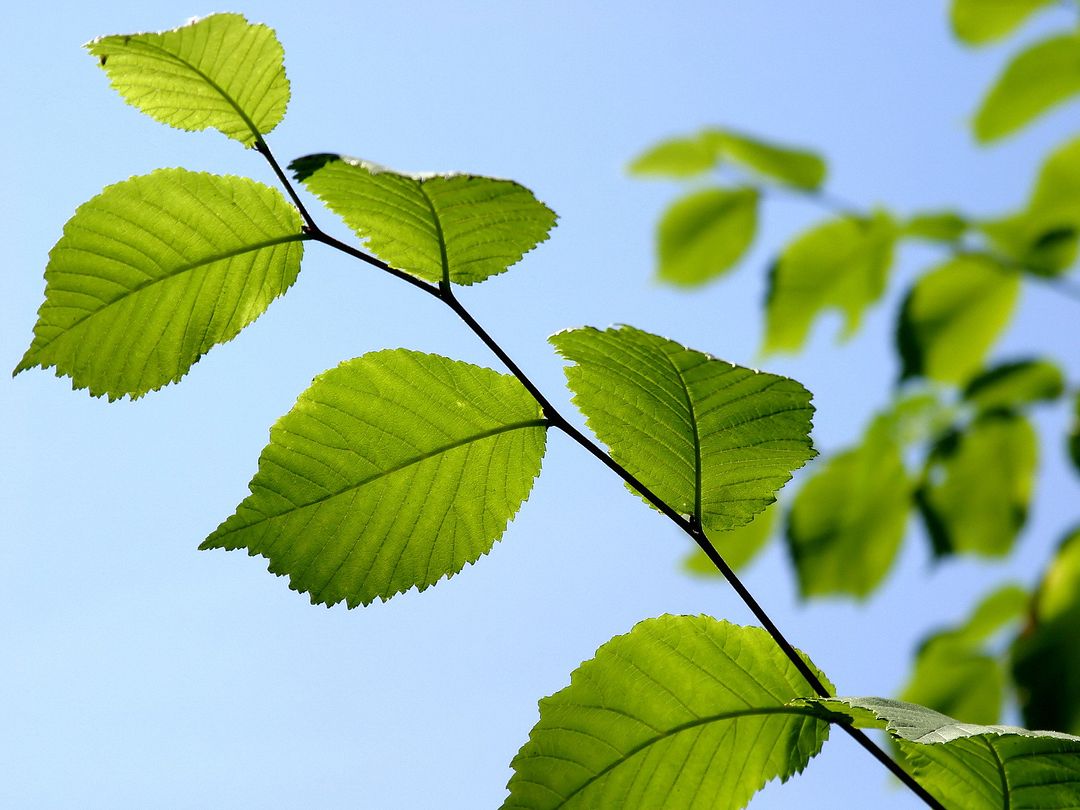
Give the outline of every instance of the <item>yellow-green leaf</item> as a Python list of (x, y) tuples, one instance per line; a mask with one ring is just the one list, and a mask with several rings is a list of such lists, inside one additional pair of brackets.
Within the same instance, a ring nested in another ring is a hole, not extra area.
[(665, 213), (659, 222), (657, 242), (658, 256), (658, 275), (661, 280), (677, 285), (692, 286), (710, 281), (735, 265), (751, 245), (756, 232), (759, 193), (754, 189), (746, 188), (732, 190), (711, 188), (689, 194), (677, 200)]
[(1052, 4), (1054, 0), (953, 0), (950, 11), (950, 19), (954, 33), (961, 40), (971, 45), (982, 45), (1010, 34), (1038, 9)]

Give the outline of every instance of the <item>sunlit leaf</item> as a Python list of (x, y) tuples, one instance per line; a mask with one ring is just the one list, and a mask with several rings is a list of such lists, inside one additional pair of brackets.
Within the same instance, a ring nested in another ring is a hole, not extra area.
[(1007, 555), (1026, 519), (1037, 460), (1037, 439), (1029, 422), (1020, 416), (1006, 412), (991, 412), (980, 416), (964, 431), (942, 442), (931, 459), (926, 482), (920, 494), (919, 503), (937, 554), (970, 553), (992, 556)]
[(679, 513), (697, 516), (707, 532), (721, 532), (745, 524), (775, 500), (774, 493), (790, 479), (791, 473), (814, 455), (809, 436), (813, 411), (808, 390), (791, 379), (740, 367), (629, 326), (600, 331), (590, 327), (559, 332), (550, 339), (561, 355), (575, 364), (565, 370), (575, 400), (596, 435), (609, 446), (614, 458)]
[(902, 377), (921, 376), (946, 383), (964, 383), (981, 368), (986, 355), (1011, 318), (1020, 290), (1020, 275), (1004, 269), (992, 259), (982, 255), (968, 254), (952, 258), (920, 277), (910, 291), (902, 307), (897, 334), (898, 348), (903, 363)]
[(127, 102), (158, 121), (187, 131), (213, 128), (246, 145), (254, 144), (259, 136), (270, 132), (283, 118), (291, 94), (283, 63), (283, 48), (270, 27), (250, 24), (239, 14), (215, 14), (165, 32), (104, 36), (86, 44), (108, 75), (112, 85)]
[(1054, 732), (1032, 731), (1010, 726), (963, 723), (922, 706), (879, 698), (844, 698), (806, 701), (851, 718), (861, 728), (886, 728), (899, 745), (911, 765), (915, 778), (947, 807), (968, 810), (1073, 810), (1080, 805), (1080, 738)]
[(950, 11), (950, 17), (954, 33), (961, 40), (972, 45), (981, 45), (1003, 37), (1011, 33), (1038, 9), (1052, 4), (1054, 0), (953, 0)]
[(344, 221), (380, 257), (394, 267), (435, 284), (443, 280), (466, 286), (505, 271), (547, 238), (557, 216), (524, 187), (512, 181), (462, 174), (403, 174), (378, 165), (333, 154), (318, 154), (300, 158), (289, 165), (298, 179)]
[(737, 810), (771, 779), (785, 779), (801, 771), (827, 738), (828, 724), (814, 716), (815, 707), (786, 705), (811, 691), (804, 679), (762, 629), (737, 626), (705, 616), (665, 616), (640, 622), (629, 634), (614, 637), (571, 674), (570, 685), (539, 703), (540, 719), (512, 763), (514, 771), (504, 809), (615, 808), (622, 810), (687, 810), (695, 808)]
[(530, 492), (544, 453), (547, 423), (535, 401), (513, 377), (443, 357), (401, 350), (386, 350), (365, 355), (320, 375), (272, 430), (247, 498), (200, 548), (246, 549), (269, 559), (272, 573), (289, 576), (292, 589), (309, 593), (313, 603), (332, 605), (343, 600), (351, 607), (390, 597), (414, 587), (421, 590), (457, 572), (490, 550)]
[(1050, 564), (1036, 593), (1031, 625), (1018, 637), (1013, 647), (1013, 673), (1025, 722), (1033, 725), (1076, 733), (1080, 732), (1080, 636), (1080, 529), (1072, 531), (1064, 540)]
[(1027, 608), (1029, 596), (1023, 588), (1013, 583), (995, 590), (981, 601), (967, 621), (958, 626), (939, 631), (924, 640), (915, 658), (913, 672), (901, 695), (903, 700), (976, 723), (992, 724), (999, 721), (1004, 699), (1006, 675), (1002, 657), (986, 646), (987, 639), (1021, 617)]
[(716, 139), (706, 132), (694, 136), (676, 137), (659, 142), (634, 159), (628, 167), (628, 171), (633, 175), (683, 179), (699, 175), (713, 168), (718, 163), (720, 143)]
[(1060, 397), (1064, 391), (1064, 378), (1062, 372), (1054, 363), (1044, 359), (1028, 359), (1004, 363), (984, 371), (970, 381), (963, 392), (964, 398), (983, 410), (1019, 407), (1042, 401), (1051, 401)]
[(742, 257), (753, 241), (757, 225), (758, 191), (747, 188), (731, 190), (711, 188), (689, 194), (676, 201), (665, 213), (659, 222), (657, 244), (659, 278), (670, 283), (689, 286), (701, 284), (714, 278), (730, 268)]
[(830, 456), (799, 489), (788, 514), (785, 534), (803, 597), (842, 594), (865, 597), (876, 589), (890, 569), (903, 537), (910, 505), (911, 484), (902, 461), (900, 448), (892, 436), (885, 421), (876, 420), (858, 447)]
[(1075, 398), (1074, 413), (1072, 425), (1068, 439), (1068, 444), (1069, 454), (1076, 470), (1080, 472), (1080, 391), (1078, 391)]
[(71, 377), (74, 386), (113, 399), (126, 395), (137, 397), (180, 379), (212, 346), (226, 342), (257, 317), (296, 280), (303, 251), (300, 216), (277, 190), (247, 179), (166, 169), (109, 186), (99, 195), (78, 208), (51, 252), (46, 272), (45, 301), (39, 310), (34, 339), (14, 373), (37, 366)]
[[(710, 539), (713, 545), (732, 569), (737, 571), (752, 561), (767, 543), (771, 536), (779, 508), (774, 505), (767, 508), (752, 519), (750, 523), (725, 532), (714, 533)], [(684, 558), (683, 567), (688, 573), (708, 577), (722, 577), (721, 573), (701, 549), (695, 549)]]
[(950, 243), (959, 240), (967, 231), (971, 224), (962, 214), (952, 211), (917, 213), (902, 223), (901, 228), (903, 236), (938, 242)]
[(973, 121), (976, 138), (983, 143), (994, 141), (1017, 131), (1050, 109), (1080, 92), (1080, 35), (1070, 33), (1049, 38), (1032, 45), (1013, 58), (984, 99)]
[(1024, 270), (1041, 275), (1058, 275), (1076, 260), (1080, 231), (1080, 139), (1075, 139), (1054, 150), (1044, 163), (1026, 208), (1010, 216), (986, 222), (980, 226), (998, 250), (1021, 264)]
[(783, 146), (735, 132), (725, 130), (715, 132), (714, 136), (723, 158), (740, 164), (760, 174), (797, 188), (812, 190), (819, 188), (825, 179), (826, 171), (825, 161), (817, 154), (807, 150), (789, 146)]
[(765, 352), (796, 351), (802, 347), (815, 320), (826, 310), (833, 309), (841, 312), (845, 317), (844, 336), (850, 336), (858, 327), (863, 311), (880, 297), (884, 291), (897, 231), (895, 223), (887, 214), (879, 213), (870, 218), (861, 219), (846, 217), (829, 221), (803, 234), (787, 246), (771, 270), (766, 310)]

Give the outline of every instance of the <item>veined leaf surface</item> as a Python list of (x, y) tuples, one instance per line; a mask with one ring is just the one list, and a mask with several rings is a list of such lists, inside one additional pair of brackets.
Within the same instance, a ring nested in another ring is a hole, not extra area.
[(984, 99), (975, 117), (973, 124), (976, 139), (985, 143), (1000, 139), (1019, 130), (1050, 109), (1080, 92), (1080, 34), (1069, 33), (1040, 41), (1021, 52), (1010, 62)]
[[(711, 543), (731, 568), (737, 571), (743, 568), (751, 562), (769, 541), (780, 509), (779, 504), (774, 504), (753, 518), (751, 522), (725, 532), (715, 533), (710, 537)], [(683, 569), (693, 575), (722, 579), (723, 575), (701, 548), (694, 548), (683, 560)]]
[(549, 338), (561, 355), (575, 364), (565, 370), (574, 399), (598, 437), (609, 446), (613, 457), (676, 511), (697, 516), (706, 531), (724, 531), (745, 524), (775, 500), (774, 494), (814, 453), (809, 436), (813, 411), (809, 392), (794, 380), (737, 366), (631, 327), (624, 326), (603, 331), (592, 328), (567, 330)]
[(741, 808), (772, 778), (786, 779), (803, 769), (828, 736), (828, 726), (806, 707), (787, 705), (812, 690), (763, 629), (737, 626), (705, 616), (664, 616), (639, 623), (630, 633), (612, 638), (572, 674), (569, 686), (540, 702), (540, 719), (511, 765), (514, 771), (504, 809), (553, 810), (557, 808), (618, 808), (632, 810), (708, 808), (727, 810)]
[(112, 85), (127, 102), (158, 121), (183, 130), (217, 129), (228, 137), (250, 146), (282, 121), (291, 94), (283, 63), (283, 49), (273, 30), (264, 25), (250, 24), (239, 14), (218, 13), (165, 32), (103, 36), (86, 45), (108, 75)]
[(40, 308), (33, 341), (14, 373), (37, 365), (71, 377), (74, 386), (113, 399), (126, 395), (137, 397), (180, 379), (196, 361), (214, 345), (229, 341), (296, 281), (303, 250), (299, 212), (276, 190), (248, 179), (166, 168), (112, 185), (77, 210), (51, 252), (46, 272), (45, 302)]
[(982, 254), (956, 256), (923, 275), (912, 287), (902, 307), (897, 333), (898, 347), (903, 364), (902, 377), (923, 376), (945, 383), (964, 384), (981, 368), (986, 355), (1011, 318), (1021, 287), (1019, 274), (1002, 268), (998, 262)]
[(858, 727), (887, 729), (913, 767), (914, 777), (947, 807), (968, 810), (1073, 810), (1080, 805), (1080, 738), (1055, 732), (1035, 731), (1009, 726), (963, 723), (922, 706), (887, 699), (844, 697), (806, 701), (852, 718)]
[(863, 311), (880, 297), (884, 291), (897, 233), (896, 223), (886, 214), (880, 212), (868, 219), (847, 217), (831, 220), (804, 233), (786, 247), (770, 272), (766, 312), (765, 352), (798, 351), (805, 341), (816, 318), (827, 309), (840, 310), (845, 320), (843, 335), (850, 336), (857, 328)]
[(443, 280), (466, 286), (503, 272), (546, 239), (557, 217), (524, 186), (512, 181), (464, 174), (402, 174), (375, 164), (332, 154), (317, 154), (295, 160), (289, 166), (299, 180), (341, 218), (381, 258), (394, 267), (435, 284)]
[(704, 283), (727, 271), (739, 261), (754, 240), (757, 224), (758, 191), (751, 188), (733, 189), (710, 188), (690, 194), (676, 201), (665, 213), (659, 222), (657, 243), (658, 255), (658, 275), (661, 280), (680, 285), (691, 286)]
[(403, 350), (385, 350), (353, 359), (319, 376), (291, 410), (271, 430), (270, 444), (264, 449), (247, 499), (200, 547), (247, 550), (268, 557), (272, 573), (289, 576), (292, 589), (309, 593), (313, 603), (332, 605), (345, 599), (349, 607), (391, 597), (412, 587), (422, 590), (487, 554), (527, 496), (540, 469), (548, 424), (535, 401), (513, 377), (447, 358)]

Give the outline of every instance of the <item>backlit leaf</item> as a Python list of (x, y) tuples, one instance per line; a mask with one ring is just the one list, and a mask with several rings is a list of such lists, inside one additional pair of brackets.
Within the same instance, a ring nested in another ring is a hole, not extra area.
[(1045, 112), (1080, 92), (1080, 34), (1064, 34), (1041, 41), (1025, 49), (1012, 59), (984, 99), (973, 121), (974, 132), (979, 141), (987, 143), (1009, 135), (1022, 128)]
[(1032, 731), (1010, 726), (963, 723), (922, 706), (878, 698), (845, 698), (807, 701), (852, 718), (858, 727), (887, 729), (911, 764), (914, 777), (947, 807), (968, 810), (1073, 810), (1080, 805), (1080, 738), (1054, 732)]
[(1042, 401), (1050, 401), (1058, 398), (1064, 393), (1064, 378), (1060, 369), (1052, 362), (1042, 359), (1029, 359), (1000, 364), (984, 371), (969, 382), (964, 391), (964, 398), (982, 410), (1019, 407)]
[(1013, 673), (1025, 722), (1033, 725), (1075, 733), (1080, 732), (1080, 640), (1080, 529), (1076, 529), (1066, 537), (1049, 566), (1036, 593), (1031, 624), (1017, 638), (1013, 647)]
[(1050, 5), (1054, 0), (953, 0), (950, 15), (953, 31), (958, 38), (971, 45), (981, 45), (1008, 35), (1024, 22), (1029, 16), (1040, 8)]
[(211, 346), (229, 341), (296, 281), (303, 250), (299, 212), (277, 191), (248, 179), (191, 172), (180, 169), (164, 169), (112, 185), (77, 210), (51, 252), (46, 272), (45, 301), (39, 310), (34, 339), (14, 373), (37, 365), (71, 377), (75, 388), (88, 388), (92, 396), (137, 397), (180, 379)]
[(513, 181), (461, 174), (404, 174), (364, 161), (331, 154), (321, 154), (302, 157), (289, 165), (299, 180), (341, 218), (376, 254), (392, 266), (435, 284), (445, 279), (456, 284), (469, 285), (505, 271), (546, 238), (557, 217), (526, 188)]
[(825, 161), (815, 153), (804, 149), (776, 144), (731, 131), (716, 131), (714, 137), (724, 158), (740, 164), (763, 175), (800, 189), (811, 190), (819, 188), (825, 179), (826, 171)]
[(547, 423), (535, 401), (513, 377), (447, 358), (402, 350), (385, 350), (353, 359), (321, 375), (271, 430), (270, 444), (264, 449), (247, 499), (200, 547), (247, 550), (269, 558), (272, 573), (289, 576), (291, 588), (310, 594), (312, 602), (332, 605), (345, 599), (349, 607), (391, 597), (416, 586), (420, 591), (457, 572), (490, 550), (530, 492), (544, 453)]
[(540, 719), (512, 763), (514, 771), (504, 809), (617, 808), (624, 810), (738, 809), (743, 807), (772, 778), (786, 779), (801, 771), (827, 738), (828, 724), (813, 716), (814, 708), (786, 704), (811, 691), (803, 678), (762, 629), (737, 626), (705, 616), (665, 616), (640, 622), (629, 634), (614, 637), (571, 674), (570, 685), (540, 702)]
[(1020, 275), (1004, 269), (995, 260), (982, 255), (970, 254), (955, 257), (924, 274), (910, 290), (901, 310), (897, 336), (903, 366), (902, 377), (923, 376), (941, 382), (962, 384), (981, 368), (986, 355), (1011, 318), (1020, 290)]
[(1080, 391), (1078, 391), (1075, 398), (1074, 412), (1072, 425), (1068, 439), (1068, 444), (1069, 454), (1077, 471), (1080, 471)]
[(662, 280), (675, 284), (690, 286), (706, 282), (728, 270), (742, 257), (753, 241), (757, 225), (758, 191), (748, 188), (731, 190), (712, 188), (693, 193), (678, 200), (665, 212), (658, 225), (658, 275)]
[[(738, 571), (752, 561), (767, 543), (770, 538), (780, 508), (774, 504), (753, 518), (750, 523), (725, 532), (714, 533), (710, 539), (713, 545), (732, 569)], [(722, 578), (722, 574), (700, 548), (696, 548), (684, 558), (683, 567), (688, 573), (700, 576)]]
[(957, 212), (949, 211), (917, 213), (902, 223), (902, 232), (904, 236), (938, 242), (950, 243), (959, 240), (966, 232), (970, 225), (969, 221)]
[(829, 221), (803, 234), (787, 246), (771, 270), (766, 308), (766, 332), (764, 346), (765, 352), (796, 351), (802, 347), (816, 318), (827, 309), (839, 310), (845, 316), (844, 337), (850, 336), (857, 329), (863, 310), (880, 298), (884, 291), (897, 231), (896, 225), (888, 215), (879, 212), (867, 220), (846, 217)]
[(699, 175), (713, 168), (719, 160), (719, 142), (706, 132), (697, 135), (671, 138), (660, 142), (651, 147), (632, 161), (627, 169), (633, 175), (684, 179)]
[(982, 223), (981, 227), (998, 250), (1022, 265), (1024, 270), (1040, 275), (1058, 275), (1076, 260), (1080, 230), (1080, 139), (1074, 139), (1054, 151), (1043, 164), (1029, 201), (1024, 209), (1007, 217)]
[(875, 590), (889, 571), (904, 535), (910, 504), (911, 485), (901, 457), (900, 448), (891, 435), (886, 420), (875, 420), (858, 447), (830, 456), (799, 489), (788, 513), (785, 536), (799, 582), (800, 593), (805, 597), (841, 594), (864, 598)]
[(290, 93), (283, 63), (283, 48), (270, 27), (250, 24), (239, 14), (215, 14), (166, 32), (103, 36), (86, 45), (108, 75), (112, 85), (127, 102), (158, 121), (185, 130), (216, 129), (248, 146), (273, 129), (284, 117)]
[(991, 412), (980, 416), (963, 432), (942, 443), (931, 458), (927, 480), (920, 494), (919, 503), (937, 554), (972, 553), (990, 556), (1001, 556), (1008, 553), (1025, 522), (1037, 463), (1037, 439), (1029, 422), (1020, 416), (1006, 412)]
[(775, 500), (774, 493), (790, 479), (791, 473), (814, 455), (809, 436), (812, 413), (809, 391), (791, 379), (740, 367), (628, 326), (599, 331), (593, 328), (566, 330), (549, 338), (561, 355), (575, 364), (565, 370), (575, 401), (595, 433), (610, 449), (614, 458), (679, 513), (697, 516), (706, 531), (722, 532), (745, 524)]
[(958, 626), (936, 632), (923, 641), (916, 656), (913, 672), (900, 697), (905, 701), (918, 704), (942, 713), (965, 718), (969, 722), (989, 724), (998, 722), (1003, 705), (1006, 679), (1005, 670), (1001, 657), (988, 648), (985, 642), (1008, 624), (1020, 618), (1027, 609), (1029, 596), (1021, 586), (1010, 584), (997, 589), (981, 601), (967, 621)]

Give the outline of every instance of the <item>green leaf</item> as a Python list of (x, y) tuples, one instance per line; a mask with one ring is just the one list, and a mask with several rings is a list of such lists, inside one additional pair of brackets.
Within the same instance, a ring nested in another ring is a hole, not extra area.
[(1069, 454), (1075, 468), (1080, 472), (1080, 391), (1078, 391), (1075, 398), (1074, 415), (1072, 425), (1068, 439), (1068, 444)]
[(828, 724), (813, 716), (814, 708), (786, 704), (812, 690), (763, 629), (737, 626), (705, 616), (664, 616), (639, 623), (629, 634), (614, 637), (571, 674), (570, 686), (539, 702), (540, 719), (511, 765), (514, 769), (504, 810), (557, 808), (684, 809), (706, 807), (721, 810), (741, 808), (772, 778), (784, 780), (801, 771), (827, 738)]
[(252, 145), (282, 121), (291, 94), (283, 63), (283, 50), (272, 28), (250, 24), (239, 14), (215, 14), (165, 32), (104, 36), (85, 45), (108, 75), (112, 85), (127, 102), (163, 124), (190, 131), (213, 128), (246, 145)]
[(689, 194), (676, 201), (665, 213), (659, 222), (657, 243), (658, 247), (659, 278), (670, 283), (687, 286), (699, 285), (713, 279), (735, 265), (752, 243), (757, 228), (757, 210), (759, 195), (756, 189), (746, 188), (731, 190), (711, 188)]
[(854, 719), (856, 726), (864, 728), (886, 728), (912, 765), (914, 777), (947, 807), (968, 810), (1073, 810), (1080, 805), (1080, 738), (1052, 732), (1036, 732), (1010, 726), (962, 723), (922, 706), (878, 698), (843, 698), (805, 701)]
[(939, 212), (922, 212), (914, 215), (900, 225), (903, 236), (908, 237), (922, 239), (935, 242), (950, 243), (955, 242), (963, 237), (971, 224), (963, 215), (953, 211), (943, 211)]
[(985, 641), (1008, 624), (1020, 618), (1028, 606), (1029, 596), (1023, 588), (1013, 583), (997, 589), (983, 599), (965, 623), (933, 634), (922, 643), (916, 657), (913, 672), (901, 696), (904, 701), (919, 704), (940, 712), (978, 723), (996, 723), (1000, 718), (1005, 690), (1005, 671), (1000, 657), (986, 648)]
[(290, 166), (298, 179), (344, 221), (378, 255), (393, 267), (435, 284), (445, 280), (467, 286), (505, 271), (546, 238), (557, 216), (524, 187), (512, 181), (462, 174), (406, 174), (340, 155), (318, 154), (294, 160)]
[(921, 375), (940, 382), (962, 384), (981, 368), (986, 355), (1011, 318), (1020, 290), (1019, 274), (1006, 270), (991, 258), (976, 254), (956, 256), (926, 273), (913, 285), (902, 306), (897, 332), (898, 348), (902, 361), (901, 379)]
[(724, 158), (740, 164), (760, 174), (794, 187), (806, 190), (815, 190), (821, 186), (826, 176), (826, 163), (818, 154), (804, 149), (779, 145), (731, 131), (717, 131), (712, 135)]
[(640, 176), (684, 179), (696, 176), (706, 172), (715, 167), (719, 158), (719, 143), (707, 132), (692, 136), (671, 138), (660, 142), (651, 147), (632, 161), (628, 167), (629, 173)]
[(165, 169), (114, 184), (77, 209), (51, 253), (46, 272), (45, 300), (38, 313), (34, 339), (14, 373), (36, 366), (55, 369), (95, 396), (136, 397), (178, 380), (214, 345), (229, 341), (296, 281), (303, 250), (299, 212), (276, 190), (244, 178)]
[(804, 343), (815, 319), (826, 309), (838, 310), (845, 315), (844, 337), (848, 337), (857, 329), (863, 310), (880, 298), (884, 291), (897, 231), (895, 223), (886, 213), (880, 212), (866, 219), (846, 217), (826, 222), (803, 234), (787, 246), (770, 272), (766, 312), (766, 332), (764, 346), (766, 352), (797, 351)]
[(248, 499), (199, 548), (247, 549), (270, 559), (269, 571), (290, 577), (290, 586), (329, 606), (345, 600), (350, 607), (390, 597), (414, 587), (423, 590), (488, 553), (524, 500), (540, 470), (548, 425), (535, 401), (513, 377), (446, 358), (402, 350), (385, 350), (348, 361), (316, 378), (292, 409), (271, 430), (270, 444), (263, 450)]
[[(779, 508), (774, 505), (767, 508), (752, 519), (750, 523), (715, 535), (710, 539), (713, 545), (732, 569), (738, 571), (751, 562), (767, 543), (771, 536), (772, 530)], [(707, 577), (722, 577), (721, 573), (701, 549), (695, 549), (684, 558), (683, 569), (690, 574)]]
[(1037, 461), (1037, 438), (1028, 420), (1015, 414), (997, 411), (979, 415), (966, 430), (944, 441), (933, 453), (928, 466), (927, 481), (919, 495), (919, 503), (937, 554), (971, 553), (999, 557), (1008, 553), (1025, 522)]
[(1080, 231), (1080, 137), (1056, 149), (1044, 163), (1026, 208), (1007, 217), (982, 223), (980, 227), (999, 251), (1022, 265), (1024, 270), (1038, 275), (1051, 276), (1059, 275), (1076, 260)]
[(1080, 635), (1080, 529), (1074, 529), (1064, 540), (1050, 564), (1036, 593), (1031, 624), (1017, 638), (1013, 647), (1013, 673), (1025, 722), (1034, 725), (1076, 733), (1080, 732), (1080, 646), (1076, 643)]
[(806, 597), (839, 594), (864, 598), (878, 587), (891, 567), (904, 535), (912, 488), (901, 457), (900, 448), (890, 433), (887, 420), (879, 419), (870, 427), (859, 446), (832, 456), (800, 488), (789, 511), (785, 534), (802, 595)]
[(1035, 11), (1051, 4), (1054, 0), (953, 0), (950, 15), (953, 31), (958, 38), (971, 45), (982, 45), (1010, 34), (1026, 20)]
[(1013, 58), (985, 97), (973, 121), (975, 136), (980, 142), (989, 143), (1016, 132), (1050, 109), (1080, 92), (1080, 35), (1070, 33), (1049, 38), (1032, 45)]
[(809, 435), (813, 410), (808, 390), (793, 380), (733, 365), (630, 326), (604, 330), (585, 328), (563, 331), (549, 338), (560, 354), (577, 365), (565, 369), (570, 387), (592, 430), (611, 449), (612, 457), (679, 513), (696, 516), (706, 531), (719, 533), (745, 524), (775, 500), (774, 493), (789, 480), (792, 472), (814, 455)]
[(1042, 401), (1053, 401), (1064, 393), (1064, 378), (1060, 369), (1051, 361), (1040, 359), (1027, 359), (1003, 363), (984, 371), (970, 381), (963, 392), (963, 397), (981, 410), (1006, 409), (1019, 407)]

